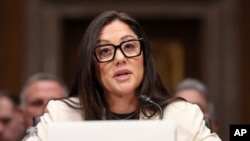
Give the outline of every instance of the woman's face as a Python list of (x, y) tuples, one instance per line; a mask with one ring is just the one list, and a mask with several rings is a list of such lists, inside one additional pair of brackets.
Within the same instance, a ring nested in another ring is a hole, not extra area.
[[(123, 96), (134, 95), (136, 89), (140, 84), (142, 80), (144, 70), (143, 63), (143, 54), (140, 55), (136, 57), (130, 58), (126, 58), (122, 53), (120, 49), (117, 49), (113, 60), (108, 62), (100, 63), (96, 61), (97, 71), (99, 81), (103, 87), (105, 94), (112, 96), (110, 95)], [(102, 45), (109, 44), (118, 45), (122, 42), (134, 39), (138, 39), (138, 36), (132, 31), (128, 25), (118, 20), (116, 20), (103, 27), (99, 35), (98, 45)]]

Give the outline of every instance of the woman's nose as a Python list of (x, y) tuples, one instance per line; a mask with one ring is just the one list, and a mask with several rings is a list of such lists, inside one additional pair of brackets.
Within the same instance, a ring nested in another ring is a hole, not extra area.
[(116, 62), (120, 62), (125, 60), (126, 58), (120, 49), (117, 49), (116, 52), (114, 59)]

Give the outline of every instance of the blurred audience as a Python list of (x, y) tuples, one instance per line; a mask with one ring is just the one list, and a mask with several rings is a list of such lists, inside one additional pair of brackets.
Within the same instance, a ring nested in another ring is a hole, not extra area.
[(26, 127), (27, 128), (33, 125), (33, 119), (38, 116), (40, 116), (44, 113), (44, 109), (49, 100), (54, 99), (58, 99), (62, 98), (67, 97), (68, 93), (68, 91), (67, 87), (64, 82), (64, 81), (54, 75), (47, 73), (37, 73), (28, 78), (27, 82), (25, 83), (20, 95), (21, 105), (23, 111), (25, 128)]
[(18, 100), (6, 92), (0, 91), (0, 141), (20, 141), (24, 135), (25, 133), (25, 129), (23, 125), (23, 119), (21, 111), (19, 107), (18, 106)]
[(207, 89), (205, 85), (203, 83), (196, 79), (186, 78), (188, 79), (185, 79), (178, 84), (177, 85), (174, 90), (174, 95), (177, 97), (181, 97), (185, 99), (189, 102), (198, 105), (202, 111), (204, 115), (204, 118), (208, 127), (214, 132), (217, 132), (218, 130), (218, 126), (217, 121), (215, 115), (215, 110), (214, 105), (207, 91)]

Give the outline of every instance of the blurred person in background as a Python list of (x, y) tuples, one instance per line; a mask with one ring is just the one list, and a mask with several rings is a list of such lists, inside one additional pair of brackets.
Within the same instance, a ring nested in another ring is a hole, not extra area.
[(215, 110), (214, 105), (212, 101), (207, 92), (207, 89), (205, 85), (197, 79), (188, 78), (186, 79), (185, 79), (178, 84), (177, 85), (174, 90), (174, 94), (176, 97), (180, 97), (183, 98), (189, 102), (198, 105), (202, 111), (204, 115), (204, 118), (206, 122), (206, 124), (213, 132), (217, 132), (218, 130), (218, 126), (217, 121), (215, 117)]
[(23, 119), (21, 111), (19, 107), (18, 106), (18, 100), (14, 98), (14, 97), (7, 93), (2, 91), (0, 91), (0, 141), (20, 141), (24, 135), (25, 133), (25, 129), (23, 125)]
[(21, 105), (22, 111), (23, 109), (24, 123), (26, 128), (27, 128), (33, 125), (33, 118), (34, 118), (43, 114), (44, 113), (44, 109), (50, 99), (59, 99), (65, 97), (67, 97), (68, 93), (68, 90), (66, 85), (63, 80), (52, 74), (48, 73), (36, 73), (28, 78), (27, 82), (25, 83), (20, 95)]

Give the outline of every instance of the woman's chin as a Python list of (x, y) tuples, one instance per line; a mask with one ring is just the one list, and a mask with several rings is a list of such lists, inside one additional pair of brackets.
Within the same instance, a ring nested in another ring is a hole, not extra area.
[(116, 94), (119, 95), (124, 96), (133, 95), (134, 93), (134, 91), (127, 89), (118, 89), (120, 90), (116, 91)]

